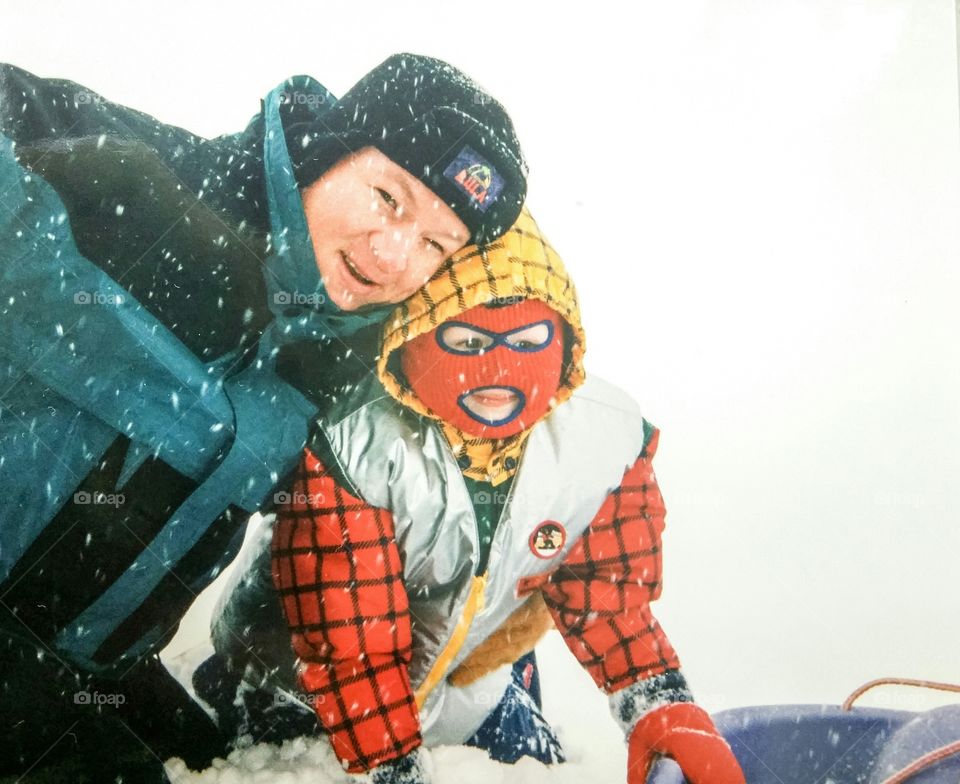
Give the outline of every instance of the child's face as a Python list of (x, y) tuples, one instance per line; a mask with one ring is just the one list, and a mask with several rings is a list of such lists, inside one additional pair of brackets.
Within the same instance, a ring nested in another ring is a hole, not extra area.
[(438, 416), (470, 435), (487, 438), (503, 438), (521, 432), (547, 413), (560, 382), (563, 356), (563, 319), (540, 300), (523, 300), (504, 307), (476, 306), (431, 332), (417, 337), (405, 346), (401, 358), (402, 368), (408, 383), (418, 398)]

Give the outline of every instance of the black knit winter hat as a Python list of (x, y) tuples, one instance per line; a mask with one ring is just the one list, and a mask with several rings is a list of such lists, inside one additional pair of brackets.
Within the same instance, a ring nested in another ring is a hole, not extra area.
[(502, 235), (515, 223), (525, 199), (527, 169), (513, 126), (504, 108), (464, 74), (441, 60), (413, 54), (395, 54), (367, 74), (331, 108), (309, 121), (291, 123), (284, 132), (299, 187), (310, 185), (343, 156), (367, 146), (374, 146), (413, 175), (450, 206), (470, 230), (472, 244), (488, 243)]

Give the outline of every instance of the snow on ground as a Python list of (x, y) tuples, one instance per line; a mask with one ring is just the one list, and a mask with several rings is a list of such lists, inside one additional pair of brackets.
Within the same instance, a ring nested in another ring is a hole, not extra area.
[[(192, 773), (178, 760), (168, 763), (168, 772), (174, 784), (342, 784), (351, 780), (348, 775), (339, 771), (337, 761), (328, 743), (323, 740), (296, 739), (279, 747), (262, 744), (232, 753), (227, 761), (217, 760), (214, 766), (200, 773)], [(565, 764), (550, 769), (534, 760), (526, 759), (513, 766), (504, 765), (491, 761), (482, 750), (464, 747), (442, 747), (430, 752), (435, 784), (556, 784), (591, 782), (622, 781), (624, 774), (611, 778), (598, 778), (595, 770), (581, 763)]]
[[(610, 715), (606, 700), (567, 649), (558, 633), (554, 631), (537, 647), (544, 693), (544, 712), (559, 735), (569, 761), (563, 765), (548, 767), (528, 758), (513, 766), (494, 762), (481, 750), (464, 747), (442, 747), (431, 751), (435, 784), (582, 784), (585, 780), (597, 784), (623, 784), (626, 767), (626, 748), (620, 731)], [(309, 784), (343, 784), (351, 780), (340, 768), (327, 739), (298, 739), (279, 746), (261, 744), (234, 751), (227, 760), (217, 760), (213, 767), (201, 772), (189, 771), (179, 759), (166, 763), (172, 784)], [(166, 654), (163, 659), (168, 668), (191, 692), (190, 675), (198, 664), (213, 651), (209, 643), (203, 643), (174, 655)], [(205, 609), (210, 601), (202, 596), (201, 608)]]

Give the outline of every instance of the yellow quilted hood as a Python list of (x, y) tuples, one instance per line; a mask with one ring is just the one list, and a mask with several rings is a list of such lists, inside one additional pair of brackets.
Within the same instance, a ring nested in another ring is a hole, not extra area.
[(402, 404), (426, 416), (432, 415), (404, 383), (400, 372), (397, 351), (405, 343), (476, 306), (495, 300), (518, 298), (539, 299), (559, 314), (567, 323), (564, 367), (555, 405), (564, 402), (585, 379), (583, 363), (585, 340), (575, 288), (559, 256), (546, 239), (525, 207), (516, 223), (498, 240), (486, 246), (468, 246), (455, 254), (443, 264), (424, 286), (397, 307), (387, 319), (383, 328), (381, 355), (378, 361), (378, 374), (386, 390)]

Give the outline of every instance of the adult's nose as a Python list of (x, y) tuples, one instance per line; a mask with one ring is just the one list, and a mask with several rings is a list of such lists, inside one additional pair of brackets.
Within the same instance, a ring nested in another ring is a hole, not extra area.
[(404, 271), (407, 267), (410, 257), (412, 242), (409, 231), (392, 227), (372, 232), (370, 236), (370, 250), (377, 268), (385, 274), (395, 274)]

